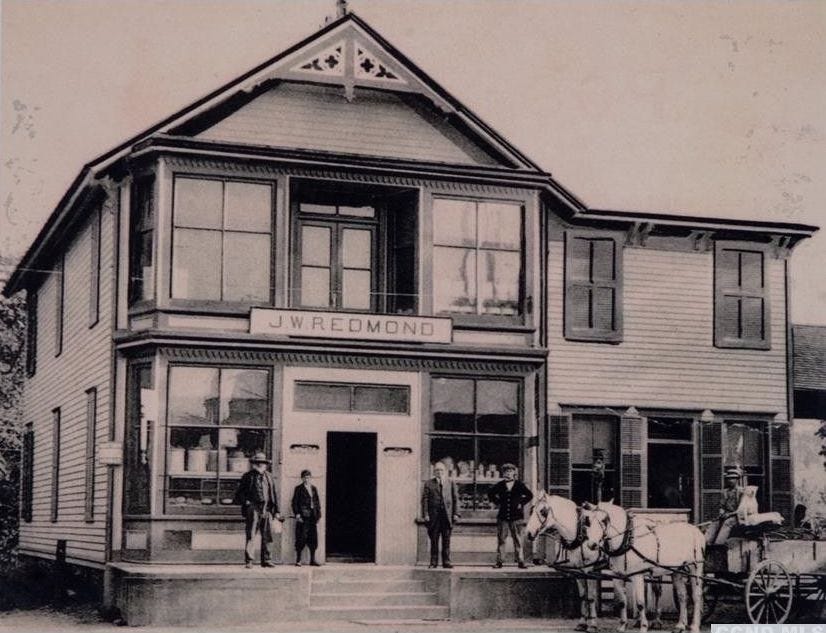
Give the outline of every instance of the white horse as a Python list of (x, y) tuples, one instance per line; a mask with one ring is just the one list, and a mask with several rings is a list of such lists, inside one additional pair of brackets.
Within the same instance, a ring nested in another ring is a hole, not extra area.
[[(679, 616), (675, 632), (685, 631), (687, 622), (687, 585), (690, 581), (694, 605), (690, 631), (695, 633), (699, 632), (702, 610), (702, 579), (706, 544), (704, 535), (698, 528), (688, 523), (679, 522), (652, 526), (646, 525), (634, 526), (632, 517), (623, 508), (612, 503), (601, 503), (596, 506), (589, 506), (583, 511), (590, 520), (586, 524), (586, 545), (590, 547), (595, 544), (609, 556), (610, 571), (618, 577), (630, 579), (638, 612), (641, 631), (648, 631), (648, 624), (645, 606), (645, 575), (660, 580), (665, 576), (671, 575), (677, 598)], [(613, 584), (622, 609), (620, 630), (624, 631), (627, 627), (627, 595), (624, 582), (618, 581)]]
[[(532, 541), (545, 532), (550, 532), (557, 537), (559, 544), (556, 548), (556, 560), (551, 564), (555, 567), (586, 573), (594, 573), (594, 568), (600, 561), (600, 553), (596, 542), (589, 547), (585, 543), (586, 521), (591, 520), (584, 516), (575, 503), (563, 497), (548, 494), (544, 491), (538, 495), (526, 527), (527, 538)], [(599, 580), (579, 577), (576, 579), (580, 601), (581, 619), (575, 628), (579, 631), (596, 631), (596, 603), (599, 587)]]

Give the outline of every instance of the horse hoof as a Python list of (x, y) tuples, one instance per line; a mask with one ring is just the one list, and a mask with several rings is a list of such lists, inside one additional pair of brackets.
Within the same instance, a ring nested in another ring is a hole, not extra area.
[(627, 626), (628, 626), (627, 622), (621, 622), (617, 630), (620, 632), (624, 632), (627, 630)]
[(674, 630), (674, 633), (684, 633), (685, 629), (685, 628), (681, 626), (677, 626)]
[(576, 624), (575, 631), (587, 631), (588, 627), (585, 623), (581, 622), (581, 623)]
[(664, 629), (662, 621), (658, 619), (651, 622), (650, 627), (651, 630), (660, 630)]
[(597, 626), (595, 625), (588, 625), (586, 629), (587, 633), (597, 633), (599, 630)]

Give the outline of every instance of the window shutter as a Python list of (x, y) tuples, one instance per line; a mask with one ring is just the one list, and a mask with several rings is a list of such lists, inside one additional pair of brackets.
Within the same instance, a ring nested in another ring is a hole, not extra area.
[(547, 484), (549, 493), (571, 498), (570, 441), (570, 435), (571, 415), (549, 415), (546, 427), (548, 435), (547, 445), (548, 449), (548, 463)]
[(617, 342), (621, 340), (622, 293), (621, 289), (622, 251), (614, 235), (590, 231), (582, 234), (568, 231), (566, 235), (565, 268), (565, 337), (576, 340)]
[(702, 422), (700, 427), (701, 441), (701, 521), (715, 520), (718, 516), (722, 495), (723, 454), (722, 423), (718, 421)]
[(770, 349), (769, 323), (770, 309), (765, 258), (767, 253), (757, 244), (745, 242), (717, 242), (715, 249), (714, 272), (715, 319), (714, 344), (719, 347), (736, 347), (752, 349)]
[(84, 520), (87, 522), (94, 522), (95, 476), (95, 452), (97, 405), (97, 392), (96, 388), (90, 388), (86, 393), (86, 440), (85, 463), (85, 489)]
[(37, 352), (38, 304), (38, 292), (30, 289), (27, 293), (27, 318), (26, 359), (26, 372), (29, 377), (33, 376), (36, 371)]
[(636, 508), (643, 507), (644, 491), (643, 464), (643, 449), (645, 445), (645, 430), (644, 419), (637, 414), (635, 410), (629, 410), (621, 417), (621, 439), (620, 443), (621, 451), (621, 476), (620, 491), (621, 505), (626, 508)]
[(783, 515), (787, 522), (791, 521), (793, 501), (793, 493), (790, 448), (790, 432), (789, 425), (785, 423), (773, 423), (771, 427), (770, 442), (771, 495), (770, 500), (771, 510), (778, 512)]
[(51, 490), (50, 513), (50, 520), (55, 523), (58, 519), (59, 503), (60, 469), (60, 449), (61, 427), (61, 413), (60, 408), (55, 408), (52, 413), (52, 449), (51, 472)]
[(25, 431), (23, 435), (23, 441), (21, 461), (21, 518), (26, 522), (32, 522), (33, 492), (33, 466), (34, 444), (34, 433), (32, 423), (27, 423)]

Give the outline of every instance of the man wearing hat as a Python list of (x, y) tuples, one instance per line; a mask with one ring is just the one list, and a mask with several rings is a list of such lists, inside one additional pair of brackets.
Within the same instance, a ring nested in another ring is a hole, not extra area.
[(737, 465), (725, 466), (724, 473), (724, 486), (720, 505), (719, 518), (710, 525), (706, 535), (707, 544), (725, 543), (729, 536), (732, 529), (737, 523), (737, 511), (741, 500), (743, 489), (739, 486), (742, 476), (742, 471)]
[(317, 489), (311, 482), (312, 473), (306, 469), (301, 471), (302, 483), (295, 487), (292, 499), (292, 508), (296, 523), (295, 539), (296, 559), (295, 565), (300, 567), (302, 554), (305, 546), (310, 550), (310, 566), (320, 566), (316, 560), (315, 555), (318, 544), (317, 524), (321, 517), (320, 501)]
[(245, 549), (245, 566), (251, 569), (253, 558), (253, 539), (258, 532), (261, 536), (260, 558), (262, 567), (273, 567), (271, 548), (273, 540), (272, 531), (272, 518), (283, 521), (279, 512), (275, 481), (267, 469), (271, 462), (263, 452), (257, 452), (250, 458), (251, 468), (241, 478), (234, 497), (234, 503), (240, 505), (245, 521), (246, 544)]
[(494, 567), (499, 568), (503, 567), (503, 556), (507, 538), (509, 533), (513, 541), (515, 557), (519, 568), (526, 568), (522, 546), (521, 533), (524, 521), (524, 507), (533, 499), (533, 494), (522, 482), (517, 479), (518, 469), (514, 464), (507, 463), (502, 465), (503, 480), (496, 484), (489, 490), (488, 495), (491, 502), (498, 506), (497, 523), (497, 557)]

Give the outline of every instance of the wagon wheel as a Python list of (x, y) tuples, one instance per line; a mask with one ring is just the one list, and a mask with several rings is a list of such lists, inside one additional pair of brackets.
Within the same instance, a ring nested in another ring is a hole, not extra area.
[(788, 617), (792, 606), (793, 596), (792, 579), (787, 570), (778, 562), (771, 560), (763, 560), (749, 575), (745, 588), (745, 598), (748, 615), (751, 623), (755, 624), (766, 623), (784, 623)]

